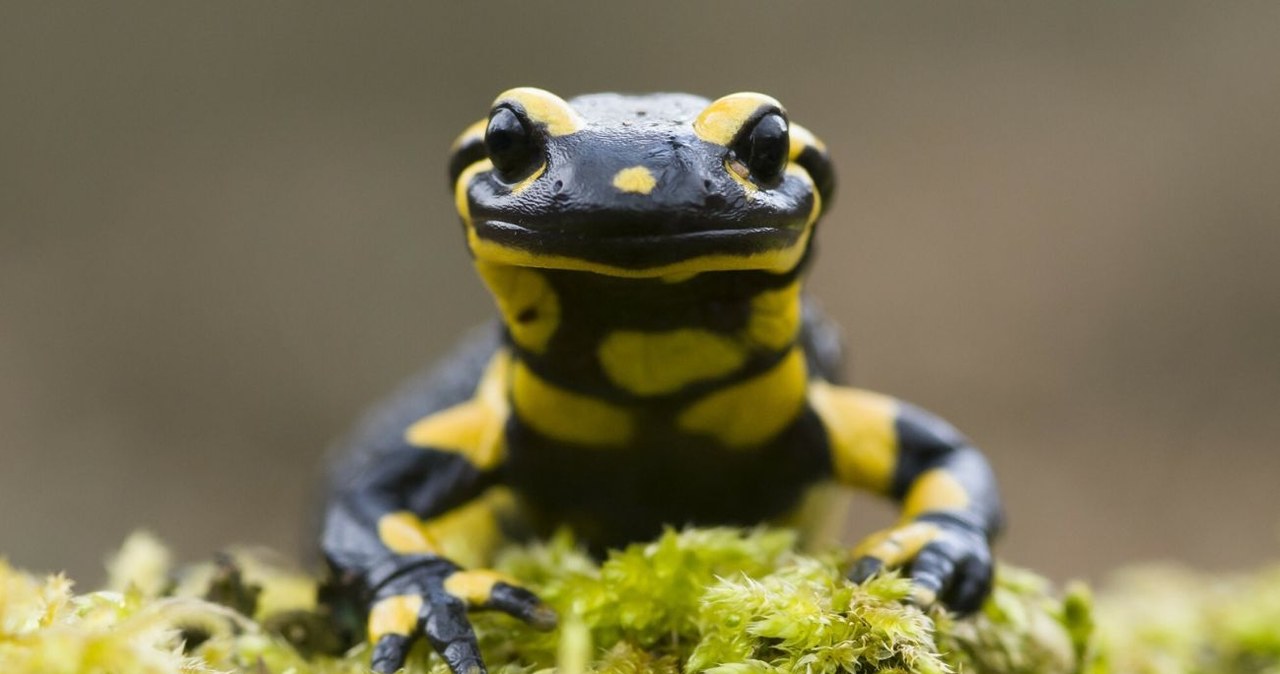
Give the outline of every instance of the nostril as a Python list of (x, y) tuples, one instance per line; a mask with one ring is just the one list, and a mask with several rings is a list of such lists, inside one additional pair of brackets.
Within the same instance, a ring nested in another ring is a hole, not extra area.
[(712, 188), (712, 181), (709, 179), (704, 179), (703, 183), (703, 187), (707, 192), (711, 192)]
[(563, 187), (563, 180), (556, 180), (553, 184), (553, 191), (558, 194), (562, 191)]

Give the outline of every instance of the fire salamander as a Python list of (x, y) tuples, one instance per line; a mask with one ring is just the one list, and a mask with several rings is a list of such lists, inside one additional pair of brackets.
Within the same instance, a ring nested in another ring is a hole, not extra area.
[(556, 614), (512, 579), (483, 569), (488, 553), (503, 540), (544, 535), (564, 525), (595, 552), (656, 536), (665, 525), (744, 525), (785, 520), (815, 486), (834, 483), (873, 490), (901, 503), (902, 521), (855, 548), (849, 577), (858, 582), (885, 568), (902, 568), (914, 581), (919, 603), (940, 602), (958, 613), (973, 612), (990, 592), (993, 570), (990, 545), (1001, 524), (1001, 509), (992, 473), (982, 454), (948, 423), (894, 398), (840, 384), (840, 351), (834, 329), (804, 297), (802, 286), (816, 224), (832, 203), (835, 175), (825, 146), (767, 95), (740, 92), (714, 101), (682, 94), (580, 96), (568, 102), (541, 89), (519, 88), (500, 94), (486, 118), (467, 128), (454, 144), (449, 168), (457, 208), (476, 269), (496, 301), (502, 323), (472, 336), (444, 367), (412, 381), (353, 433), (327, 507), (322, 545), (330, 569), (333, 604), (353, 608), (368, 630), (374, 669), (386, 673), (401, 667), (414, 640), (424, 636), (456, 674), (485, 672), (467, 612), (474, 609), (501, 610), (546, 630), (555, 626)]

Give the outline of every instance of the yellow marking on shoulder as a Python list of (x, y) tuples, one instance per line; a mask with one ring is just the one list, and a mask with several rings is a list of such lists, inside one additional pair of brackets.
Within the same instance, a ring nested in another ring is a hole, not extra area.
[(398, 554), (433, 554), (447, 558), (464, 567), (484, 566), (490, 563), (493, 553), (503, 541), (500, 520), (515, 509), (515, 500), (511, 491), (503, 487), (494, 487), (475, 499), (438, 516), (425, 521), (408, 511), (399, 511), (383, 516), (378, 523), (379, 538), (388, 549)]
[(825, 144), (815, 136), (806, 128), (798, 124), (793, 123), (789, 123), (789, 159), (794, 160), (798, 158), (806, 148), (811, 147), (821, 152), (826, 152)]
[(628, 411), (616, 405), (585, 395), (565, 390), (541, 379), (523, 363), (517, 362), (513, 369), (511, 395), (515, 409), (522, 421), (540, 433), (557, 440), (591, 446), (620, 446), (625, 444), (634, 434), (634, 418)]
[(505, 102), (511, 102), (519, 104), (531, 120), (544, 125), (548, 134), (552, 136), (561, 136), (570, 134), (585, 128), (585, 122), (569, 104), (559, 97), (545, 90), (532, 87), (521, 87), (509, 90), (499, 95), (494, 103), (495, 107)]
[(489, 119), (485, 118), (474, 122), (461, 132), (451, 145), (450, 152), (455, 152), (467, 143), (476, 140), (483, 140), (486, 134)]
[(475, 266), (486, 285), (492, 293), (515, 342), (521, 347), (533, 353), (543, 353), (560, 322), (561, 311), (558, 298), (544, 274), (534, 269), (476, 260)]
[(910, 520), (923, 514), (933, 512), (966, 509), (971, 502), (968, 492), (954, 476), (943, 468), (936, 468), (921, 474), (909, 488), (902, 509), (902, 520)]
[(484, 569), (456, 571), (446, 578), (443, 585), (446, 592), (465, 601), (470, 607), (481, 607), (490, 600), (494, 586), (500, 582), (506, 583), (513, 586), (518, 586), (517, 582), (509, 576), (495, 571)]
[(800, 329), (801, 315), (800, 282), (798, 280), (784, 287), (760, 293), (751, 300), (751, 311), (745, 334), (746, 338), (752, 343), (776, 350), (784, 348), (793, 343)]
[(753, 378), (707, 395), (681, 412), (677, 419), (678, 427), (689, 433), (709, 435), (732, 449), (757, 446), (769, 440), (795, 420), (803, 408), (807, 381), (806, 366), (801, 351), (795, 347), (771, 370)]
[(713, 102), (699, 114), (693, 123), (693, 130), (698, 137), (708, 142), (727, 147), (741, 130), (744, 123), (757, 111), (762, 107), (769, 106), (782, 110), (781, 104), (775, 99), (763, 94), (751, 92), (741, 92), (725, 96)]
[(504, 393), (507, 387), (511, 359), (508, 350), (502, 349), (495, 353), (482, 376), (472, 399), (428, 416), (410, 425), (404, 432), (405, 441), (414, 446), (456, 453), (465, 457), (480, 470), (488, 470), (499, 464), (505, 455), (504, 429), (509, 410)]
[(656, 185), (657, 181), (650, 169), (644, 166), (633, 166), (619, 171), (613, 178), (612, 183), (614, 187), (623, 192), (648, 195)]
[(371, 607), (368, 619), (368, 638), (371, 643), (375, 643), (383, 636), (392, 635), (409, 636), (415, 631), (424, 599), (418, 595), (397, 595), (379, 600)]
[(785, 248), (742, 255), (724, 254), (713, 254), (695, 257), (669, 264), (638, 269), (622, 267), (561, 255), (541, 254), (480, 238), (470, 223), (467, 210), (459, 210), (467, 226), (468, 243), (474, 257), (493, 263), (527, 267), (583, 271), (621, 278), (659, 278), (716, 271), (745, 270), (760, 270), (781, 274), (791, 271), (801, 260), (812, 232), (812, 220), (794, 244)]
[(898, 440), (895, 425), (899, 403), (893, 398), (862, 390), (838, 386), (815, 380), (809, 387), (809, 401), (826, 429), (829, 440), (831, 457), (837, 479), (843, 484), (863, 487), (881, 493), (887, 493), (891, 485), (892, 475), (896, 464)]
[(739, 369), (746, 360), (746, 350), (734, 338), (699, 329), (683, 328), (664, 332), (617, 331), (610, 333), (601, 341), (597, 355), (605, 374), (614, 384), (627, 391), (639, 395), (658, 395), (677, 391), (689, 384), (727, 375)]

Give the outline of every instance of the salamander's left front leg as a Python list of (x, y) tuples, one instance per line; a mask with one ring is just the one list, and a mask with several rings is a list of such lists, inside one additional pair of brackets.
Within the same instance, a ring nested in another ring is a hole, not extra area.
[(991, 591), (993, 572), (991, 544), (1002, 524), (1000, 500), (992, 471), (982, 454), (948, 423), (914, 406), (870, 392), (816, 383), (810, 400), (827, 428), (834, 470), (839, 481), (888, 495), (903, 504), (900, 524), (871, 536), (856, 548), (850, 578), (860, 583), (884, 568), (903, 568), (916, 583), (916, 600), (923, 605), (938, 601), (962, 615), (977, 610)]

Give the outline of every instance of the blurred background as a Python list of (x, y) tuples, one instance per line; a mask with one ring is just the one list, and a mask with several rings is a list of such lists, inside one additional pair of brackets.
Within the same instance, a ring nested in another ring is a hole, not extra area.
[[(714, 97), (742, 89), (769, 92), (829, 144), (839, 168), (840, 198), (820, 229), (821, 254), (811, 287), (846, 329), (857, 383), (931, 407), (960, 426), (988, 452), (1002, 480), (1011, 522), (1001, 555), (1059, 578), (1094, 577), (1136, 560), (1175, 559), (1212, 571), (1248, 567), (1280, 553), (1280, 16), (1277, 3), (1091, 2), (1015, 4), (799, 2), (752, 6), (737, 2), (546, 5), (531, 3), (55, 3), (6, 1), (0, 8), (0, 551), (18, 566), (66, 570), (93, 584), (104, 555), (136, 527), (151, 528), (192, 560), (233, 542), (263, 543), (292, 552), (305, 549), (324, 450), (366, 407), (492, 312), (489, 299), (470, 269), (443, 175), (448, 143), (507, 87), (532, 84), (558, 92), (681, 90)], [(887, 510), (862, 499), (850, 540), (884, 523)]]

